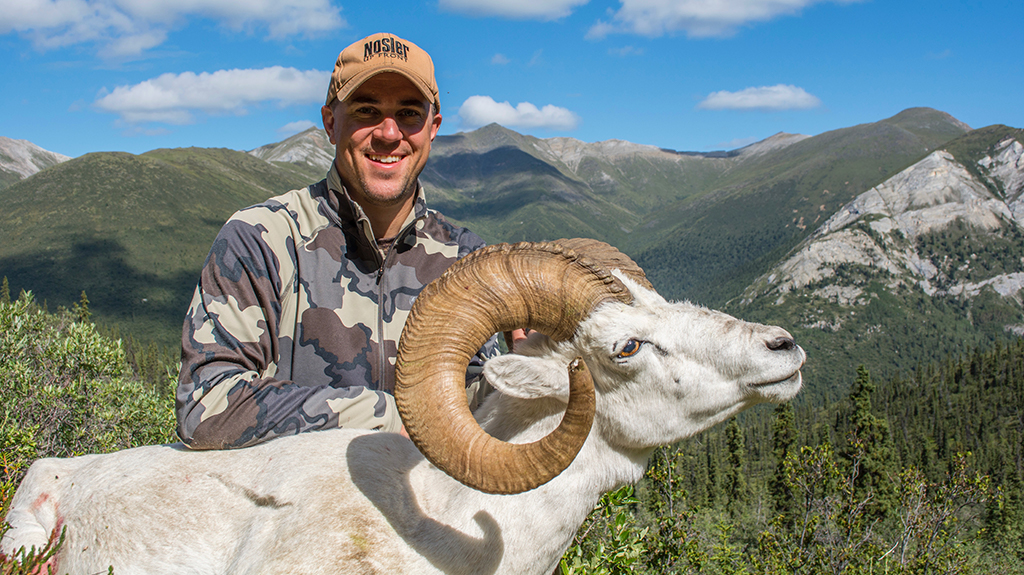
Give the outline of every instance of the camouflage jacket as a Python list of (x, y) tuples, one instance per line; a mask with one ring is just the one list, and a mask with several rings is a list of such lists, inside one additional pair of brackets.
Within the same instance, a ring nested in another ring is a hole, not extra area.
[[(346, 193), (334, 168), (325, 180), (300, 190), (295, 190), (235, 213), (220, 231), (206, 261), (183, 327), (182, 364), (176, 396), (177, 431), (183, 442), (196, 449), (238, 448), (297, 433), (340, 426), (397, 431), (402, 427), (393, 396), (397, 342), (415, 296), (459, 258), (484, 245), (480, 236), (449, 223), (441, 214), (427, 208), (420, 188), (415, 206), (401, 232), (385, 252), (375, 243), (367, 217)], [(495, 352), (494, 339), (480, 353), (487, 356)]]

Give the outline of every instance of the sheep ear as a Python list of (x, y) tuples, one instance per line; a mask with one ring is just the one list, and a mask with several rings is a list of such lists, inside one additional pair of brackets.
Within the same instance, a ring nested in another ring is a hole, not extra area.
[(484, 375), (492, 387), (509, 396), (523, 399), (556, 398), (567, 402), (569, 395), (569, 382), (567, 368), (559, 360), (510, 354), (497, 357), (486, 362), (484, 368)]
[(636, 300), (647, 306), (658, 306), (667, 303), (663, 297), (655, 291), (640, 284), (618, 269), (614, 269), (611, 273), (621, 280)]

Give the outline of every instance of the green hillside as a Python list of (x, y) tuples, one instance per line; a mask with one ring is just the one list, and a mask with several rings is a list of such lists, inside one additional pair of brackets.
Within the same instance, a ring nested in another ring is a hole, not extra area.
[(593, 195), (585, 184), (560, 172), (556, 167), (533, 156), (518, 148), (504, 147), (481, 153), (466, 152), (432, 158), (423, 179), (428, 188), (429, 204), (453, 219), (468, 226), (490, 242), (553, 239), (566, 236), (597, 237), (616, 244), (624, 233), (620, 226), (637, 222), (637, 216), (625, 209)]
[(640, 229), (644, 216), (683, 198), (700, 194), (737, 163), (733, 160), (672, 152), (651, 147), (615, 141), (589, 144), (566, 138), (543, 140), (517, 133), (495, 124), (471, 132), (436, 138), (430, 160), (422, 176), (430, 204), (480, 234), (488, 242), (509, 242), (579, 236), (598, 238), (628, 250), (635, 242), (645, 243), (646, 232)]
[(5, 188), (21, 180), (22, 179), (20, 175), (16, 173), (4, 170), (0, 170), (0, 189)]
[(88, 154), (43, 171), (0, 192), (5, 209), (0, 215), (0, 235), (6, 239), (0, 247), (0, 270), (14, 290), (31, 290), (50, 306), (71, 306), (85, 289), (99, 322), (115, 324), (143, 339), (154, 339), (166, 345), (176, 345), (178, 328), (189, 301), (202, 263), (219, 228), (235, 210), (308, 183), (245, 153), (228, 149), (155, 150), (139, 156), (123, 153)]

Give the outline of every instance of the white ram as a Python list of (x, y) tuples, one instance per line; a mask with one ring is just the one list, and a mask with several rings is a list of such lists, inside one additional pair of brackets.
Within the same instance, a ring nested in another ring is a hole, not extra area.
[[(653, 448), (693, 435), (757, 403), (788, 401), (800, 389), (804, 353), (785, 330), (746, 322), (687, 303), (669, 303), (652, 290), (635, 263), (603, 244), (563, 239), (557, 243), (499, 245), (469, 256), (424, 291), (415, 304), (400, 345), (396, 398), (414, 444), (400, 435), (344, 429), (296, 435), (242, 450), (195, 452), (178, 445), (140, 447), (111, 454), (36, 461), (22, 482), (6, 519), (12, 527), (0, 549), (10, 557), (19, 546), (42, 546), (64, 527), (67, 537), (55, 562), (60, 574), (104, 573), (111, 564), (116, 574), (274, 574), (355, 573), (550, 574), (581, 523), (604, 492), (640, 479)], [(496, 390), (473, 416), (467, 408), (463, 379), (468, 358), (493, 333), (524, 325), (537, 330), (520, 352), (488, 361), (483, 373)]]

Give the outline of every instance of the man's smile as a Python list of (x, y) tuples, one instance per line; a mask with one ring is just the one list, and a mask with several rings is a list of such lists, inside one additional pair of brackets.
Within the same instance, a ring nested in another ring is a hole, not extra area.
[(379, 163), (389, 164), (396, 163), (402, 160), (403, 156), (395, 155), (387, 155), (371, 154), (367, 154), (367, 156), (371, 161)]

